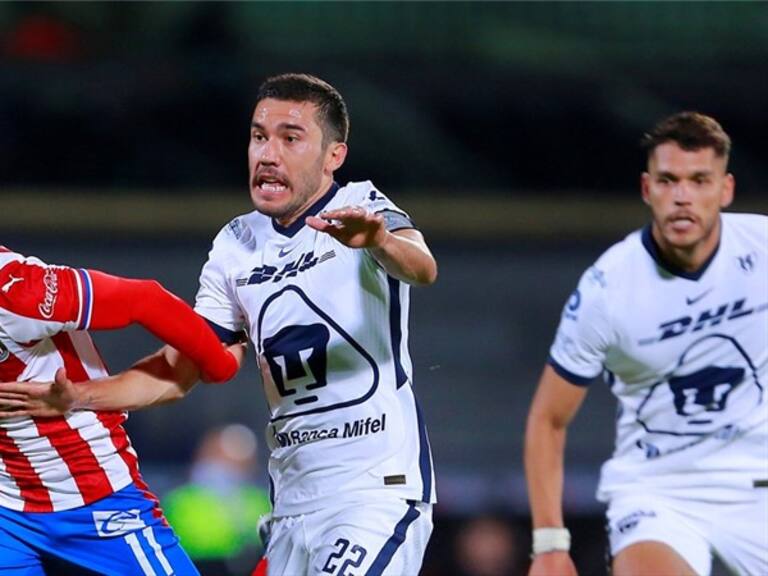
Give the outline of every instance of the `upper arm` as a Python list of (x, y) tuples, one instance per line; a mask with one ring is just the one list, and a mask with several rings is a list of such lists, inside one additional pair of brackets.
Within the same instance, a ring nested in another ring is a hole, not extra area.
[(555, 428), (565, 428), (578, 410), (586, 395), (590, 383), (602, 373), (607, 352), (613, 344), (615, 337), (608, 312), (608, 285), (603, 272), (596, 266), (591, 266), (581, 277), (578, 285), (565, 304), (555, 338), (550, 350), (550, 358), (541, 375), (538, 388), (531, 407), (530, 421), (545, 421)]
[[(215, 239), (208, 258), (201, 271), (194, 309), (209, 322), (218, 334), (217, 327), (232, 334), (241, 332), (245, 325), (245, 318), (234, 294), (234, 288), (230, 283), (229, 269), (236, 255), (234, 251), (237, 247), (239, 239), (235, 236), (237, 228), (231, 224), (223, 229)], [(222, 340), (230, 344), (225, 336)], [(240, 221), (236, 219), (232, 223)]]
[(87, 271), (60, 266), (49, 266), (36, 259), (16, 256), (5, 261), (0, 268), (0, 310), (3, 314), (3, 329), (15, 340), (21, 342), (33, 341), (52, 336), (63, 330), (86, 329), (88, 324), (91, 304), (90, 279)]
[(558, 374), (551, 365), (546, 365), (542, 373), (530, 410), (530, 419), (542, 420), (551, 424), (555, 428), (566, 428), (577, 412), (587, 394), (588, 388), (573, 384)]
[(609, 287), (601, 270), (593, 266), (583, 274), (577, 287), (565, 304), (555, 338), (550, 350), (549, 362), (554, 370), (562, 377), (571, 383), (586, 386), (602, 373), (608, 352), (617, 340), (608, 307)]

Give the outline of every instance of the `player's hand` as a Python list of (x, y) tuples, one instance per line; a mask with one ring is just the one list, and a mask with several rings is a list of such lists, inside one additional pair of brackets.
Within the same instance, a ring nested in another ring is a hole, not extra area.
[(76, 398), (74, 384), (68, 379), (65, 368), (58, 368), (53, 382), (22, 382), (0, 383), (0, 418), (18, 417), (23, 416), (48, 417), (62, 415), (75, 408)]
[(386, 229), (384, 219), (382, 215), (369, 212), (364, 208), (359, 206), (349, 206), (321, 213), (316, 216), (310, 216), (306, 218), (307, 225), (321, 232), (327, 233), (346, 246), (353, 248), (372, 248), (382, 246), (386, 240), (389, 233)]
[(569, 554), (564, 551), (555, 551), (535, 555), (529, 570), (528, 576), (577, 576), (578, 573)]

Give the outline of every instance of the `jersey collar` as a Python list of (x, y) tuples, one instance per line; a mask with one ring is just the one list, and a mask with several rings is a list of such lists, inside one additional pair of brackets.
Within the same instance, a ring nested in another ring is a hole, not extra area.
[[(642, 243), (645, 249), (656, 263), (668, 272), (676, 276), (691, 280), (698, 281), (704, 274), (719, 251), (720, 245), (720, 239), (710, 257), (696, 270), (692, 272), (688, 272), (676, 266), (665, 259), (652, 234), (652, 225), (648, 224), (642, 230)], [(720, 231), (722, 239), (722, 225)]]
[(289, 237), (293, 237), (304, 227), (306, 217), (318, 214), (330, 201), (340, 187), (338, 183), (334, 181), (328, 191), (313, 204), (303, 213), (293, 223), (286, 227), (282, 226), (273, 218), (271, 219), (274, 230), (283, 235)]

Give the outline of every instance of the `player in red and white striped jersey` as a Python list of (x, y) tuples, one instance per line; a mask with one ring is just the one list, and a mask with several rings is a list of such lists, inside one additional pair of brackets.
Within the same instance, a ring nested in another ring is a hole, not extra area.
[[(35, 258), (27, 258), (0, 245), (0, 381), (52, 381), (58, 369), (65, 368), (69, 378), (75, 382), (106, 377), (108, 373), (86, 329), (115, 329), (137, 322), (192, 360), (209, 381), (226, 381), (240, 368), (238, 359), (220, 344), (218, 337), (190, 307), (154, 281), (121, 278), (94, 271), (47, 265)], [(18, 538), (23, 528), (14, 524), (12, 510), (35, 518), (34, 513), (55, 513), (47, 516), (56, 519), (56, 513), (80, 509), (101, 501), (128, 487), (150, 502), (146, 511), (169, 533), (160, 555), (167, 560), (178, 557), (173, 571), (194, 570), (181, 550), (176, 554), (177, 542), (140, 475), (136, 454), (122, 425), (126, 418), (125, 412), (81, 410), (70, 410), (65, 415), (47, 418), (20, 416), (0, 419), (0, 571), (25, 568), (35, 554), (42, 557), (56, 551), (57, 545), (46, 551), (44, 543), (32, 543), (37, 552), (7, 551), (9, 533)], [(152, 574), (144, 566), (153, 566), (146, 553), (119, 554), (119, 574)], [(96, 516), (88, 523), (96, 536), (114, 532), (129, 550), (134, 550), (124, 529), (101, 529)], [(101, 572), (109, 562), (97, 559), (81, 565)], [(141, 531), (152, 521), (137, 519), (132, 525)], [(149, 553), (157, 553), (150, 537), (146, 536)], [(119, 505), (107, 511), (121, 513)], [(136, 502), (130, 502), (131, 511), (135, 511)]]

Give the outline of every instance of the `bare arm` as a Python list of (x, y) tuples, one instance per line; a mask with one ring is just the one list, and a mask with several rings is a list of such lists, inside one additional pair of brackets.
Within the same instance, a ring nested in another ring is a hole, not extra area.
[[(573, 385), (557, 374), (548, 364), (544, 369), (528, 415), (525, 440), (525, 468), (534, 529), (548, 527), (563, 527), (562, 501), (564, 472), (564, 455), (567, 427), (583, 402), (587, 389)], [(566, 551), (537, 554), (531, 567), (530, 575), (547, 574), (576, 574), (575, 569)]]
[[(170, 346), (165, 346), (155, 353), (139, 361), (131, 368), (119, 374), (101, 379), (75, 383), (69, 380), (63, 367), (57, 371), (55, 381), (50, 383), (24, 382), (0, 384), (0, 418), (24, 416), (54, 416), (78, 409), (103, 410), (134, 410), (175, 401), (183, 397), (194, 387), (201, 375), (197, 365)], [(227, 347), (241, 366), (246, 347), (240, 343)]]
[(391, 276), (413, 285), (429, 285), (435, 282), (437, 275), (437, 265), (420, 232), (414, 229), (404, 229), (393, 232), (388, 232), (384, 243), (380, 246), (369, 249), (371, 254)]
[(381, 214), (370, 213), (361, 207), (347, 207), (323, 213), (318, 217), (307, 217), (307, 224), (317, 230), (328, 234), (347, 246), (354, 248), (367, 248), (371, 254), (391, 276), (413, 285), (430, 285), (437, 279), (437, 265), (421, 233), (414, 229), (402, 229), (391, 232), (386, 229), (384, 218)]

